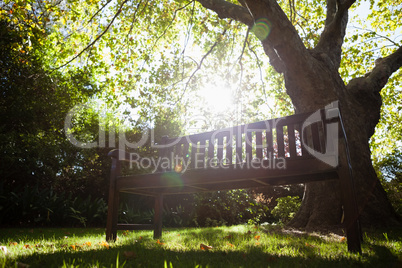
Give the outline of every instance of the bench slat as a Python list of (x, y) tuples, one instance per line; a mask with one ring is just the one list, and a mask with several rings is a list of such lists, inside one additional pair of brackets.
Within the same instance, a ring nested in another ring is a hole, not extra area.
[(241, 133), (237, 133), (236, 136), (236, 163), (240, 163), (243, 162), (242, 159), (242, 137)]
[(218, 141), (217, 144), (217, 163), (223, 163), (223, 146), (224, 148), (223, 142), (224, 138), (223, 136), (219, 136), (217, 140)]
[(273, 140), (272, 133), (272, 129), (270, 129), (265, 132), (266, 134), (266, 138), (267, 154), (267, 158), (273, 158), (274, 151)]
[(191, 145), (191, 154), (190, 158), (191, 164), (191, 168), (195, 168), (196, 166), (196, 156), (198, 152), (198, 142), (192, 142)]
[(207, 167), (210, 167), (211, 166), (213, 161), (214, 161), (214, 146), (215, 148), (214, 143), (215, 141), (211, 139), (209, 139), (208, 148), (208, 158)]
[(279, 157), (285, 157), (285, 153), (284, 140), (283, 126), (278, 126), (276, 129), (277, 138), (278, 156)]
[(226, 138), (226, 155), (227, 163), (224, 164), (232, 164), (233, 162), (233, 149), (232, 145), (233, 141), (233, 135), (228, 135)]
[(261, 131), (257, 131), (255, 132), (256, 136), (256, 155), (257, 159), (263, 159), (263, 155), (262, 148), (263, 150), (262, 137), (262, 133)]
[(199, 153), (197, 159), (199, 166), (197, 163), (197, 167), (202, 168), (204, 168), (205, 164), (205, 160), (206, 156), (205, 157), (206, 142), (205, 140), (201, 140), (199, 144), (200, 148), (199, 149)]
[(296, 146), (295, 129), (293, 124), (289, 125), (288, 126), (288, 133), (289, 151), (290, 157), (297, 157)]
[(246, 152), (246, 162), (249, 163), (252, 159), (252, 132), (250, 131), (249, 130), (246, 134), (246, 138), (245, 142), (246, 148), (245, 146)]

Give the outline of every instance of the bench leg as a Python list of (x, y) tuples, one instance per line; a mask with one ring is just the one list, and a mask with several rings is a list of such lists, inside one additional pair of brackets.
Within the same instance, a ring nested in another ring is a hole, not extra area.
[(362, 237), (359, 220), (359, 213), (352, 178), (349, 169), (345, 167), (341, 167), (339, 171), (340, 185), (343, 198), (344, 212), (345, 217), (344, 219), (344, 223), (346, 231), (347, 241), (348, 247), (348, 251), (361, 253), (361, 245)]
[(154, 224), (154, 237), (155, 239), (163, 237), (162, 236), (162, 230), (163, 210), (163, 197), (162, 195), (159, 195), (155, 196), (155, 205)]
[(107, 221), (106, 234), (106, 241), (111, 241), (109, 240), (115, 241), (117, 237), (117, 228), (118, 214), (119, 198), (119, 194), (117, 193), (112, 193), (114, 194), (109, 194), (108, 211)]
[(118, 219), (119, 197), (119, 193), (116, 189), (116, 181), (115, 179), (117, 175), (120, 171), (120, 167), (117, 160), (113, 159), (112, 165), (111, 180), (109, 189), (108, 210), (106, 230), (106, 241), (111, 241), (109, 240), (115, 241), (117, 237), (117, 224)]

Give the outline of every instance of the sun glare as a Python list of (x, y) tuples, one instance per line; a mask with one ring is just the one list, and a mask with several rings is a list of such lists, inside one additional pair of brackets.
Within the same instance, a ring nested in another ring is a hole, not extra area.
[(208, 83), (201, 89), (199, 93), (206, 103), (207, 107), (213, 112), (217, 113), (221, 113), (230, 109), (233, 108), (233, 91), (231, 87), (223, 81), (214, 82), (215, 83)]

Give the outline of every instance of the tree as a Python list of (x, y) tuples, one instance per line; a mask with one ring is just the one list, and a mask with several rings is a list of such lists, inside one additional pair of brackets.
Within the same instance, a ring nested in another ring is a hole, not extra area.
[[(140, 103), (148, 107), (150, 95), (156, 105), (186, 107), (184, 95), (204, 82), (196, 74), (208, 63), (206, 59), (214, 56), (216, 65), (221, 67), (231, 61), (237, 63), (235, 76), (228, 67), (227, 77), (242, 85), (253, 79), (247, 77), (265, 62), (258, 55), (258, 49), (262, 48), (276, 72), (282, 75), (286, 91), (297, 113), (312, 111), (321, 108), (335, 100), (339, 101), (350, 146), (350, 150), (362, 221), (366, 224), (379, 224), (384, 225), (396, 223), (398, 219), (378, 179), (371, 163), (369, 141), (379, 120), (382, 102), (380, 91), (388, 84), (396, 85), (394, 73), (399, 75), (402, 64), (402, 46), (395, 41), (390, 47), (383, 46), (376, 55), (372, 48), (379, 43), (370, 41), (378, 34), (369, 31), (364, 34), (347, 35), (348, 13), (359, 1), (351, 0), (319, 0), (289, 1), (261, 0), (246, 1), (200, 0), (187, 2), (163, 1), (125, 1), (95, 2), (75, 6), (73, 0), (67, 8), (75, 12), (62, 12), (56, 17), (64, 23), (58, 25), (58, 37), (53, 40), (65, 40), (69, 36), (70, 43), (77, 46), (66, 46), (65, 42), (55, 41), (52, 50), (62, 52), (55, 63), (62, 67), (76, 60), (111, 67), (104, 71), (106, 82), (113, 86), (117, 85), (120, 94), (129, 89), (123, 86), (129, 79), (134, 86)], [(340, 223), (342, 212), (340, 197), (333, 189), (338, 186), (336, 182), (306, 184), (304, 198), (299, 212), (290, 225), (309, 228), (326, 225), (336, 225)], [(395, 1), (395, 9), (389, 9), (381, 2), (371, 1), (371, 19), (377, 22), (375, 26), (386, 31), (395, 31), (400, 23), (377, 23), (383, 19), (390, 21), (401, 21), (400, 1)], [(184, 54), (191, 37), (204, 53), (198, 61)], [(361, 39), (365, 42), (361, 52), (355, 45)], [(259, 47), (255, 38), (251, 37), (250, 31), (259, 39)], [(107, 55), (107, 59), (101, 59), (102, 50)], [(179, 46), (180, 41), (184, 43), (184, 49)], [(246, 57), (255, 61), (245, 61)], [(241, 44), (235, 48), (234, 43)], [(243, 41), (238, 37), (243, 35)], [(79, 30), (84, 26), (86, 30)]]
[[(36, 186), (55, 189), (59, 192), (67, 191), (79, 195), (82, 188), (94, 189), (94, 185), (87, 185), (107, 178), (96, 173), (102, 173), (101, 162), (96, 160), (97, 151), (84, 152), (67, 141), (65, 137), (64, 126), (64, 118), (71, 107), (83, 101), (97, 92), (97, 88), (91, 83), (90, 75), (84, 70), (67, 71), (63, 73), (55, 71), (51, 72), (48, 67), (51, 63), (44, 58), (48, 32), (45, 25), (50, 15), (39, 16), (33, 9), (37, 6), (24, 3), (2, 3), (0, 14), (0, 112), (1, 123), (0, 132), (0, 175), (6, 189), (16, 191), (22, 186)], [(78, 187), (70, 182), (79, 178), (81, 183)], [(100, 153), (106, 159), (106, 153)], [(103, 187), (100, 193), (105, 194)], [(95, 189), (91, 194), (98, 193)]]
[[(349, 140), (351, 156), (358, 196), (358, 202), (363, 222), (373, 224), (378, 223), (384, 225), (395, 223), (396, 215), (390, 205), (372, 166), (368, 141), (373, 134), (380, 117), (381, 101), (380, 91), (386, 84), (390, 76), (402, 66), (402, 47), (398, 48), (386, 57), (377, 60), (375, 67), (364, 76), (353, 79), (346, 85), (339, 72), (342, 58), (342, 52), (348, 19), (348, 11), (356, 1), (337, 1), (327, 0), (326, 5), (327, 10), (324, 29), (321, 34), (317, 43), (311, 49), (307, 49), (291, 21), (279, 4), (275, 1), (239, 1), (241, 5), (237, 5), (224, 1), (199, 1), (204, 7), (214, 10), (220, 18), (230, 18), (238, 20), (251, 27), (265, 18), (269, 18), (270, 24), (270, 34), (266, 37), (262, 36), (261, 43), (275, 70), (284, 75), (286, 89), (297, 112), (303, 112), (315, 110), (335, 100), (339, 100), (347, 134)], [(339, 222), (341, 213), (340, 198), (332, 189), (339, 186), (334, 183), (320, 183), (307, 184), (301, 209), (290, 225), (300, 227), (313, 227), (321, 225), (334, 225)]]

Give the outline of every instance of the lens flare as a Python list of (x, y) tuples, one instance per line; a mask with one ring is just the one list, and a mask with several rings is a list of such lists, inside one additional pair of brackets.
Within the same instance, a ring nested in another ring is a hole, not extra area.
[(184, 185), (183, 186), (183, 182), (179, 173), (175, 172), (168, 172), (161, 175), (161, 179), (167, 186), (172, 187), (176, 187), (180, 189), (182, 189)]
[(256, 37), (262, 41), (266, 39), (269, 35), (271, 30), (271, 24), (269, 20), (265, 18), (257, 19), (251, 31), (256, 35)]

